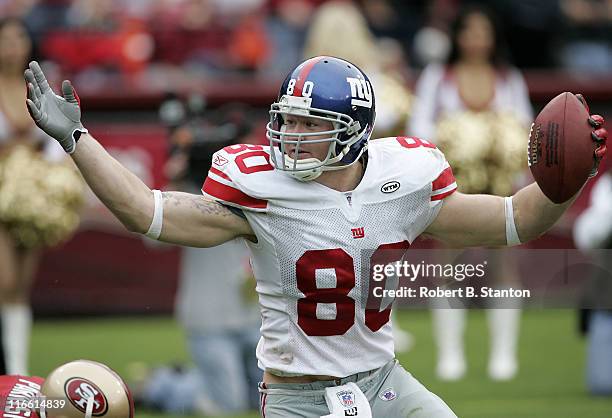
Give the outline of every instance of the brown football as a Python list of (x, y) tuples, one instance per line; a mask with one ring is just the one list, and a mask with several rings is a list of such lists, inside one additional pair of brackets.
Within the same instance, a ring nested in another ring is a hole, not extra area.
[(567, 201), (580, 189), (587, 179), (593, 166), (596, 144), (591, 138), (592, 128), (588, 121), (589, 115), (587, 109), (575, 95), (569, 92), (564, 92), (552, 99), (540, 112), (532, 125), (529, 138), (528, 153), (528, 161), (530, 169), (537, 183), (546, 196), (555, 203), (561, 203)]

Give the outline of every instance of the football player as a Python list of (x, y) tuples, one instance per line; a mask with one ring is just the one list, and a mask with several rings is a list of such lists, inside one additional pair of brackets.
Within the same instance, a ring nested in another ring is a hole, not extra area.
[[(572, 202), (553, 204), (534, 182), (508, 198), (486, 195), (467, 195), (456, 192), (456, 182), (442, 152), (426, 140), (412, 137), (393, 137), (368, 141), (375, 121), (375, 96), (367, 76), (351, 63), (331, 56), (309, 58), (291, 71), (281, 86), (277, 101), (272, 104), (267, 132), (271, 146), (233, 145), (216, 152), (201, 195), (153, 190), (113, 159), (82, 125), (79, 99), (69, 81), (62, 82), (63, 98), (53, 93), (38, 64), (33, 61), (25, 74), (28, 86), (28, 108), (39, 127), (56, 139), (73, 158), (92, 190), (129, 230), (171, 243), (208, 248), (242, 236), (250, 247), (262, 314), (261, 339), (256, 352), (264, 377), (260, 387), (262, 416), (269, 418), (295, 416), (456, 417), (447, 405), (423, 386), (395, 360), (389, 308), (376, 309), (368, 304), (368, 262), (363, 253), (405, 249), (423, 232), (456, 246), (491, 246), (514, 245), (534, 239), (550, 228)], [(597, 134), (604, 140), (606, 132), (597, 123)]]
[(17, 375), (8, 375), (0, 376), (0, 416), (7, 418), (90, 418), (94, 417), (117, 418), (134, 418), (134, 406), (129, 390), (119, 375), (103, 364), (87, 360), (79, 360), (67, 363), (58, 367), (45, 379), (38, 377), (29, 377)]

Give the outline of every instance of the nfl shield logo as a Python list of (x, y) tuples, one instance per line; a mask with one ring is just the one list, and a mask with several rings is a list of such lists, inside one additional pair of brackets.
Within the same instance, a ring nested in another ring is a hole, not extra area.
[(350, 407), (354, 405), (355, 401), (354, 395), (352, 391), (343, 391), (336, 393), (339, 398), (341, 402), (344, 407)]
[(386, 401), (391, 401), (397, 398), (397, 394), (392, 387), (388, 388), (387, 388), (380, 392), (379, 397), (381, 400)]

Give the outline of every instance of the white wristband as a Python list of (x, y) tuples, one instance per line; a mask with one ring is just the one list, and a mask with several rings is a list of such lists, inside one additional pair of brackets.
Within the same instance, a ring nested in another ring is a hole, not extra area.
[(144, 234), (148, 237), (156, 240), (160, 237), (162, 229), (163, 221), (163, 201), (162, 194), (160, 190), (153, 190), (155, 207), (154, 208), (154, 213), (152, 221), (148, 231)]
[(505, 222), (506, 234), (507, 246), (513, 246), (521, 244), (516, 227), (514, 219), (513, 208), (513, 204), (512, 197), (505, 197)]

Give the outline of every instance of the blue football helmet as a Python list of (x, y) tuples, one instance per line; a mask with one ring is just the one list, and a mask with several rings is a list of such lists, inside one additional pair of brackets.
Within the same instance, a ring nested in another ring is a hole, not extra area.
[[(350, 62), (330, 56), (318, 56), (304, 61), (291, 71), (284, 81), (280, 89), (277, 102), (273, 103), (270, 110), (270, 121), (267, 125), (267, 137), (270, 143), (271, 164), (276, 168), (287, 172), (298, 180), (305, 181), (315, 180), (323, 171), (342, 169), (356, 162), (366, 150), (375, 120), (375, 97), (370, 81), (362, 71)], [(310, 117), (332, 122), (333, 129), (322, 132), (298, 132), (286, 133), (283, 128), (285, 115)], [(316, 158), (298, 158), (301, 141), (329, 142), (328, 154), (322, 161)], [(291, 158), (286, 151), (288, 144), (294, 148), (295, 158)], [(326, 138), (309, 139), (314, 136)], [(281, 151), (276, 153), (276, 147)]]

